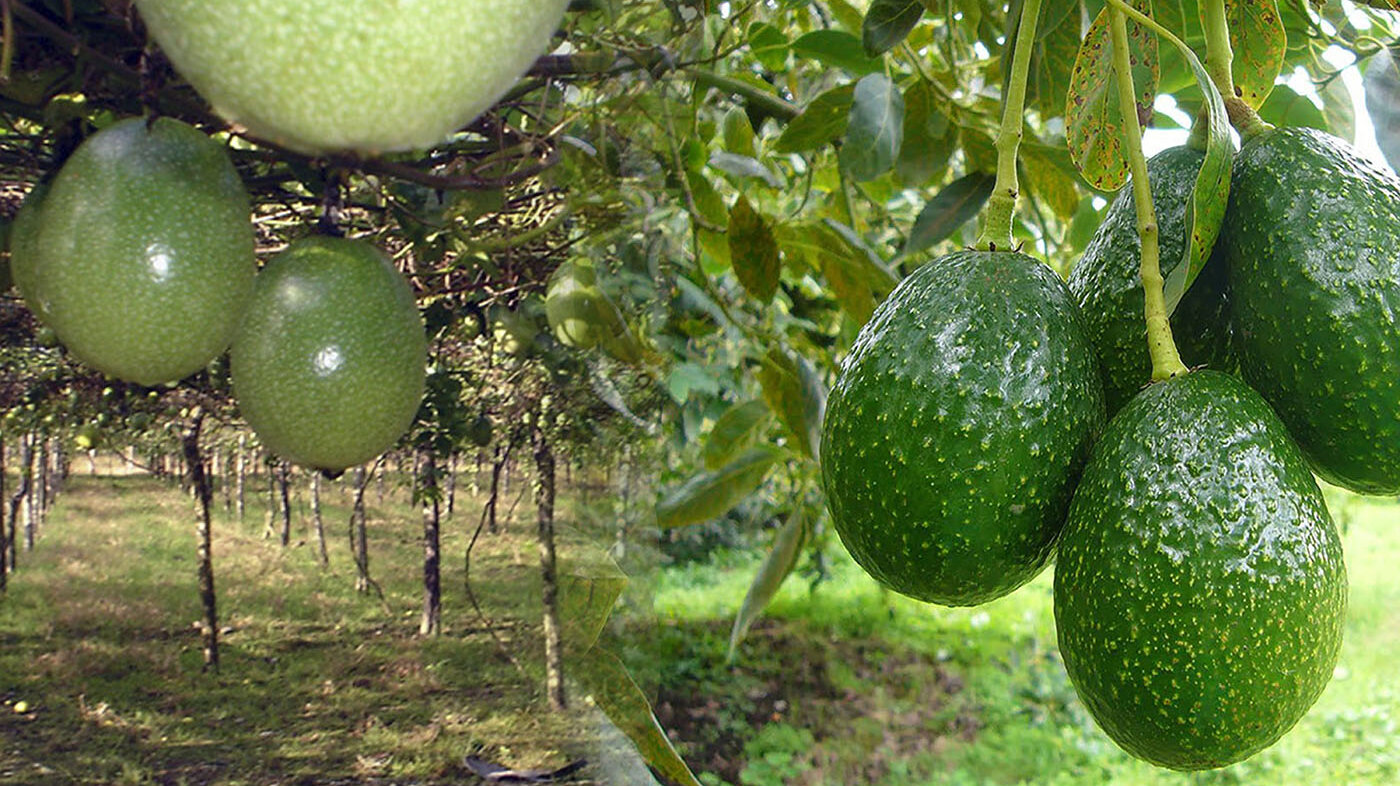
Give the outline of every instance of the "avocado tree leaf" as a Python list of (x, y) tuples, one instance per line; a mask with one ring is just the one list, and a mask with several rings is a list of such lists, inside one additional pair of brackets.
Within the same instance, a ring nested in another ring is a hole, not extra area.
[(765, 445), (750, 448), (718, 470), (702, 472), (664, 497), (656, 506), (657, 525), (663, 529), (674, 528), (707, 521), (723, 514), (754, 491), (758, 487), (773, 465), (784, 457), (785, 452), (775, 446)]
[(1073, 7), (1076, 13), (1062, 17), (1058, 23), (1052, 24), (1051, 14), (1058, 4), (1052, 3), (1047, 7), (1032, 55), (1030, 67), (1028, 100), (1033, 100), (1045, 120), (1063, 115), (1075, 60), (1081, 43), (1078, 3), (1061, 4)]
[(905, 107), (902, 144), (895, 165), (896, 174), (905, 185), (920, 186), (934, 179), (940, 179), (957, 145), (958, 128), (949, 118), (940, 106), (934, 90), (928, 82), (921, 80), (907, 88), (904, 95)]
[(827, 392), (819, 373), (808, 359), (781, 346), (774, 346), (763, 358), (758, 373), (764, 400), (797, 441), (803, 453), (816, 460), (819, 455), (820, 430), (826, 402)]
[(772, 547), (750, 585), (731, 630), (727, 659), (732, 662), (738, 647), (752, 624), (767, 607), (780, 588), (783, 582), (796, 566), (803, 545), (807, 539), (809, 528), (810, 514), (806, 507), (799, 507), (792, 511), (775, 536)]
[(790, 42), (786, 35), (773, 25), (761, 22), (752, 24), (747, 31), (750, 51), (756, 60), (768, 71), (782, 71), (787, 65), (787, 59), (790, 52)]
[(755, 133), (747, 113), (742, 107), (735, 106), (730, 108), (722, 117), (721, 130), (725, 150), (734, 154), (756, 159), (757, 155), (755, 144)]
[(1258, 111), (1261, 118), (1277, 126), (1308, 127), (1326, 131), (1328, 127), (1327, 117), (1309, 97), (1299, 94), (1287, 85), (1279, 83), (1273, 90)]
[(756, 398), (730, 406), (717, 420), (710, 433), (702, 452), (705, 467), (710, 470), (717, 470), (733, 459), (735, 455), (753, 444), (773, 414), (764, 401)]
[(701, 786), (699, 782), (671, 743), (655, 716), (650, 703), (617, 657), (608, 651), (595, 647), (574, 659), (576, 677), (597, 706), (619, 730), (629, 738), (645, 762), (670, 782), (683, 786)]
[(823, 218), (822, 224), (837, 235), (842, 242), (836, 245), (843, 245), (851, 251), (850, 257), (859, 269), (861, 277), (871, 285), (881, 297), (899, 283), (900, 277), (893, 272), (869, 244), (849, 226), (830, 218)]
[(781, 271), (780, 252), (771, 227), (765, 218), (754, 210), (747, 198), (741, 194), (730, 212), (727, 236), (731, 261), (736, 275), (745, 289), (754, 297), (764, 303), (771, 301), (777, 290)]
[[(1124, 119), (1120, 110), (1113, 65), (1113, 49), (1110, 36), (1110, 7), (1105, 7), (1094, 20), (1079, 49), (1072, 72), (1065, 110), (1067, 142), (1072, 159), (1088, 183), (1101, 190), (1116, 190), (1128, 180), (1129, 165), (1123, 138)], [(1142, 124), (1152, 117), (1159, 75), (1157, 39), (1145, 26), (1128, 19), (1127, 28), (1137, 109)], [(1130, 0), (1132, 5), (1144, 14), (1151, 15), (1151, 0)]]
[(774, 150), (779, 153), (796, 153), (814, 150), (839, 139), (845, 134), (849, 121), (850, 111), (854, 98), (855, 84), (845, 84), (826, 91), (811, 100), (798, 116), (788, 123), (774, 144)]
[(862, 40), (865, 53), (873, 58), (886, 52), (903, 41), (920, 20), (925, 10), (921, 0), (872, 0), (866, 14), (862, 28)]
[[(1279, 14), (1276, 0), (1229, 0), (1225, 5), (1230, 43), (1233, 51), (1232, 76), (1237, 95), (1255, 110), (1262, 105), (1274, 87), (1275, 80), (1282, 68), (1287, 49), (1286, 32)], [(1198, 8), (1203, 19), (1207, 5), (1201, 4)]]
[(1367, 66), (1363, 83), (1366, 107), (1372, 119), (1379, 148), (1394, 170), (1400, 171), (1400, 42), (1396, 42), (1393, 51), (1383, 49), (1374, 56)]
[(841, 166), (858, 182), (874, 179), (892, 168), (899, 153), (903, 139), (904, 101), (900, 91), (890, 78), (881, 72), (863, 77), (855, 88), (849, 123), (839, 157)]
[(1061, 166), (1061, 159), (1068, 165), (1068, 156), (1062, 148), (1042, 144), (1032, 143), (1028, 140), (1021, 145), (1020, 167), (1027, 191), (1048, 207), (1057, 216), (1063, 219), (1070, 218), (1078, 208), (1080, 196), (1071, 164), (1068, 171)]
[(1209, 259), (1223, 220), (1228, 200), (1233, 152), (1229, 122), (1223, 99), (1202, 63), (1188, 47), (1183, 45), (1179, 51), (1190, 67), (1205, 98), (1205, 148), (1203, 161), (1187, 205), (1185, 228), (1188, 234), (1183, 253), (1184, 257), (1166, 276), (1163, 289), (1168, 315), (1172, 313)]
[(967, 221), (975, 216), (990, 197), (995, 184), (995, 176), (990, 173), (975, 171), (949, 184), (923, 207), (899, 256), (905, 257), (926, 249), (950, 236)]
[(814, 60), (826, 66), (843, 69), (855, 75), (864, 75), (874, 73), (882, 69), (881, 59), (868, 56), (860, 39), (847, 32), (838, 30), (816, 30), (803, 35), (792, 42), (792, 51), (799, 56)]
[(561, 640), (570, 652), (583, 653), (594, 646), (618, 599), (628, 583), (628, 578), (605, 551), (575, 553), (561, 559), (558, 567), (559, 617), (561, 624)]
[(1356, 135), (1356, 109), (1350, 91), (1339, 77), (1330, 79), (1318, 90), (1323, 103), (1323, 114), (1327, 121), (1329, 132), (1348, 142), (1354, 142)]

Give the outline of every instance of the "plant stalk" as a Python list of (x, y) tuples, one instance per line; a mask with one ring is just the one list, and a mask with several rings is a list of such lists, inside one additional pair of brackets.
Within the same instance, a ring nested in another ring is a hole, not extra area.
[(1009, 251), (1013, 249), (1012, 223), (1019, 190), (1017, 167), (1019, 146), (1023, 137), (1024, 121), (1024, 107), (1030, 57), (1035, 41), (1035, 35), (1041, 8), (1041, 0), (1025, 0), (1022, 6), (1012, 64), (1012, 70), (1007, 94), (1004, 98), (1003, 116), (996, 144), (998, 155), (997, 174), (993, 192), (984, 211), (983, 227), (975, 245), (979, 251)]
[(1225, 0), (1203, 0), (1201, 7), (1201, 16), (1206, 42), (1206, 53), (1205, 66), (1223, 99), (1231, 122), (1241, 133), (1244, 138), (1248, 138), (1270, 127), (1240, 96), (1233, 82), (1233, 51), (1230, 39)]
[(1125, 14), (1115, 3), (1110, 17), (1114, 64), (1122, 118), (1124, 123), (1124, 141), (1132, 175), (1132, 185), (1140, 240), (1140, 274), (1144, 291), (1147, 337), (1155, 381), (1161, 381), (1187, 372), (1173, 340), (1163, 293), (1164, 280), (1160, 268), (1158, 231), (1145, 158), (1142, 149), (1135, 88), (1132, 77)]

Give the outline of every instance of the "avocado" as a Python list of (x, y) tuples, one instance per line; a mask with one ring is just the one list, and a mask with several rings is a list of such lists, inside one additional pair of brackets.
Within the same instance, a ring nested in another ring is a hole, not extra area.
[(1106, 418), (1096, 364), (1073, 298), (1059, 277), (1039, 261), (1020, 253), (959, 251), (923, 265), (894, 289), (859, 333), (831, 391), (823, 424), (821, 459), (823, 481), (835, 529), (857, 563), (887, 587), (914, 598), (947, 605), (975, 605), (1006, 594), (1033, 578), (1050, 559), (1077, 477)]
[[(1151, 380), (1152, 368), (1145, 335), (1144, 298), (1140, 275), (1140, 245), (1134, 196), (1131, 187), (1123, 187), (1115, 197), (1079, 262), (1073, 268), (1067, 282), (1079, 305), (1099, 361), (1108, 413), (1111, 417)], [(1224, 266), (1215, 260), (1208, 263), (1183, 297), (1170, 321), (1179, 353), (1187, 367), (1205, 366), (1232, 373), (1237, 365), (1231, 347)], [(1164, 278), (1181, 263), (1187, 239), (1186, 208), (1205, 154), (1183, 145), (1163, 150), (1148, 161), (1148, 177), (1159, 228), (1160, 265)]]
[(1317, 484), (1288, 433), (1264, 400), (1236, 377), (1204, 369), (1152, 385), (1132, 400), (1109, 424), (1084, 471), (1059, 544), (1055, 572), (1054, 605), (1060, 651), (1071, 682), (1099, 725), (1125, 750), (1156, 765), (1181, 770), (1216, 768), (1237, 762), (1276, 742), (1309, 709), (1330, 679), (1341, 645), (1347, 585), (1340, 542)]
[(1359, 156), (1349, 145), (1323, 132), (1302, 128), (1276, 128), (1247, 139), (1235, 161), (1230, 199), (1221, 233), (1220, 249), (1226, 264), (1236, 340), (1243, 378), (1273, 406), (1318, 474), (1330, 482), (1361, 493), (1384, 495), (1400, 494), (1400, 178)]

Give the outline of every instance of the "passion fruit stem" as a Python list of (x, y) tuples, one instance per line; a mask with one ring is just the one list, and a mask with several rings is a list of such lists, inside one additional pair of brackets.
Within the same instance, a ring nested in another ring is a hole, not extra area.
[(1042, 0), (1026, 0), (1022, 7), (1019, 23), (1008, 91), (1004, 103), (1004, 112), (996, 144), (998, 155), (998, 168), (994, 189), (984, 213), (983, 228), (974, 246), (981, 251), (1013, 251), (1012, 223), (1019, 187), (1017, 171), (1017, 158), (1024, 127), (1024, 105), (1031, 52), (1035, 43), (1035, 35)]
[(1164, 280), (1160, 270), (1158, 228), (1149, 182), (1146, 160), (1142, 149), (1134, 83), (1132, 77), (1125, 15), (1120, 5), (1114, 2), (1110, 19), (1110, 26), (1114, 63), (1121, 113), (1124, 123), (1124, 139), (1132, 176), (1132, 184), (1139, 234), (1141, 239), (1140, 274), (1144, 290), (1148, 345), (1153, 367), (1153, 379), (1159, 381), (1183, 374), (1188, 370), (1181, 360), (1172, 336), (1163, 291)]

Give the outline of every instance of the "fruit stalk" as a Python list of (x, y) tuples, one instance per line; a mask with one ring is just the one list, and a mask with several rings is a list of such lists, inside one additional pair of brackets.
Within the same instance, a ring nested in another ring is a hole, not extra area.
[(1042, 0), (1026, 0), (1022, 7), (1019, 23), (1008, 91), (1004, 103), (1004, 112), (996, 144), (998, 155), (998, 168), (995, 186), (986, 208), (983, 229), (974, 247), (984, 251), (1009, 250), (1013, 249), (1012, 222), (1019, 186), (1016, 167), (1019, 147), (1023, 135), (1024, 117), (1024, 103), (1031, 51), (1035, 42), (1035, 34)]
[(1233, 53), (1225, 4), (1225, 0), (1204, 0), (1200, 10), (1206, 43), (1206, 68), (1224, 100), (1231, 122), (1241, 133), (1244, 138), (1248, 138), (1271, 126), (1260, 118), (1254, 110), (1237, 94), (1232, 75)]
[(1114, 62), (1121, 112), (1124, 123), (1124, 142), (1132, 174), (1132, 183), (1141, 247), (1140, 274), (1144, 290), (1147, 337), (1152, 363), (1154, 380), (1161, 381), (1187, 372), (1173, 340), (1163, 293), (1164, 280), (1160, 269), (1158, 231), (1146, 163), (1142, 150), (1134, 83), (1132, 79), (1125, 14), (1115, 3), (1111, 15), (1111, 34)]

